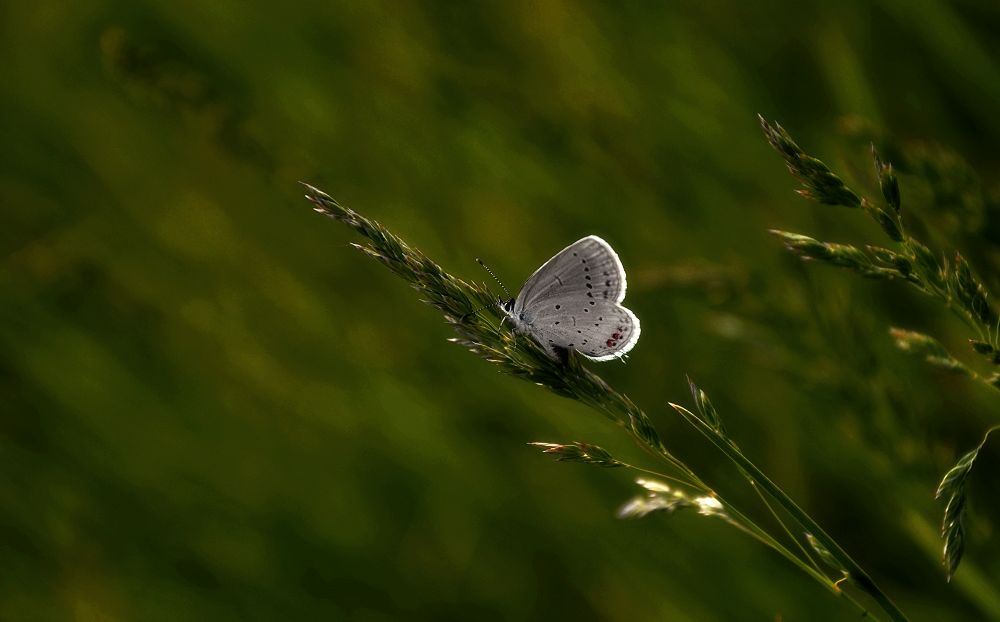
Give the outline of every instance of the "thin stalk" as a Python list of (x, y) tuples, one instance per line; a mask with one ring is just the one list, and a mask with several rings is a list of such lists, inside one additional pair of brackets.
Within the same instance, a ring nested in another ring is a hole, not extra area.
[(764, 490), (805, 529), (814, 535), (817, 541), (825, 547), (849, 576), (851, 581), (875, 600), (891, 619), (900, 622), (905, 622), (909, 619), (878, 586), (874, 581), (840, 546), (834, 539), (830, 536), (776, 484), (730, 443), (716, 434), (712, 429), (684, 407), (671, 403), (670, 406), (680, 413), (688, 422), (694, 426), (734, 463), (754, 477)]
[(858, 609), (865, 616), (877, 621), (878, 617), (873, 615), (870, 611), (848, 593), (839, 588), (839, 586), (815, 566), (807, 563), (778, 541), (735, 507), (720, 496), (716, 495), (718, 499), (732, 516), (734, 520), (729, 523), (777, 552), (836, 596), (844, 598)]
[(792, 532), (774, 509), (772, 505), (768, 500), (766, 495), (762, 492), (753, 479), (748, 476), (750, 485), (786, 534), (802, 553), (809, 562), (809, 564), (820, 571), (819, 565), (799, 539), (795, 537)]
[(794, 553), (742, 512), (734, 505), (719, 495), (694, 475), (694, 481), (684, 480), (656, 471), (622, 462), (621, 466), (680, 484), (693, 487), (716, 497), (725, 508), (730, 517), (729, 523), (762, 544), (772, 549), (822, 585), (833, 594), (846, 599), (866, 616), (877, 621), (875, 616), (849, 594), (840, 589), (837, 584), (821, 571), (815, 561), (807, 552), (802, 544), (795, 539), (791, 532), (773, 509), (762, 492), (754, 485), (756, 491), (789, 537), (796, 543), (805, 556), (805, 560)]
[(988, 429), (984, 434), (981, 442), (978, 447), (980, 450), (985, 445), (990, 435), (994, 432), (1000, 429), (1000, 424), (996, 424)]

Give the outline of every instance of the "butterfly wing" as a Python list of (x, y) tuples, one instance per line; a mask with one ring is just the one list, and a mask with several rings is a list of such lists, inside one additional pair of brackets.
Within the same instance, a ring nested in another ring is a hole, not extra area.
[[(547, 301), (547, 307), (532, 318), (528, 333), (551, 352), (554, 347), (572, 349), (595, 361), (606, 361), (621, 357), (632, 349), (640, 336), (641, 329), (639, 320), (632, 311), (614, 302), (602, 300), (582, 302), (578, 296), (565, 298), (559, 297)], [(557, 303), (560, 308), (557, 312), (554, 308)]]
[(626, 275), (620, 260), (609, 244), (598, 236), (591, 235), (581, 239), (562, 250), (535, 271), (524, 284), (515, 302), (515, 312), (532, 308), (540, 301), (546, 301), (555, 297), (579, 295), (594, 299), (613, 300), (616, 304), (624, 299), (626, 291)]
[(554, 347), (573, 349), (594, 360), (603, 361), (621, 357), (635, 345), (640, 333), (639, 320), (632, 312), (618, 304), (624, 299), (626, 291), (626, 275), (618, 256), (607, 242), (596, 236), (587, 236), (559, 252), (535, 272), (526, 282), (516, 300), (512, 314), (541, 345), (552, 351)]

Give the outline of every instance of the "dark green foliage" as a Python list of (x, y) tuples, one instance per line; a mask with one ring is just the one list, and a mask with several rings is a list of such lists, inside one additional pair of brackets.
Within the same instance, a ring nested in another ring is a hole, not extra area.
[[(976, 353), (991, 355), (997, 350), (1000, 337), (1000, 323), (985, 286), (975, 275), (967, 260), (957, 251), (951, 263), (938, 257), (919, 241), (906, 235), (900, 218), (901, 206), (899, 184), (891, 164), (883, 162), (873, 144), (871, 150), (881, 194), (891, 211), (883, 209), (862, 196), (858, 202), (898, 247), (894, 249), (869, 246), (871, 257), (853, 246), (821, 242), (803, 235), (779, 231), (772, 231), (784, 240), (786, 247), (804, 258), (814, 259), (849, 269), (866, 277), (883, 278), (901, 277), (919, 290), (943, 303), (976, 331), (978, 338), (968, 340)], [(947, 498), (941, 533), (944, 540), (943, 560), (949, 582), (963, 556), (967, 536), (963, 522), (966, 506), (965, 480), (978, 454), (979, 447), (963, 456), (944, 478), (936, 495)], [(923, 333), (891, 327), (890, 332), (898, 348), (910, 354), (920, 357), (930, 365), (979, 380), (993, 389), (1000, 389), (1000, 373), (979, 374), (951, 355), (939, 341)], [(834, 187), (842, 183), (825, 165), (803, 152), (778, 124), (772, 125), (760, 118), (766, 139), (785, 160), (793, 174), (806, 185), (809, 179), (827, 180), (821, 187)], [(814, 192), (802, 194), (822, 203), (844, 204), (825, 200), (837, 195), (835, 190), (824, 195)], [(822, 171), (811, 178), (804, 171)], [(887, 267), (875, 267), (876, 261)], [(798, 162), (809, 163), (804, 169)]]
[[(994, 45), (1000, 17), (986, 2), (789, 3), (379, 2), (180, 3), (98, 0), (91, 2), (6, 2), (0, 12), (0, 125), (6, 148), (0, 151), (0, 620), (487, 620), (804, 620), (830, 622), (859, 619), (851, 595), (875, 618), (886, 618), (858, 587), (824, 563), (782, 507), (767, 499), (793, 533), (787, 536), (740, 471), (663, 403), (689, 402), (686, 372), (708, 391), (730, 437), (847, 550), (916, 622), (1000, 620), (995, 446), (984, 447), (967, 482), (966, 553), (950, 585), (940, 570), (940, 504), (930, 494), (941, 474), (978, 441), (971, 435), (996, 416), (995, 390), (904, 358), (884, 329), (896, 325), (926, 333), (990, 383), (999, 367), (966, 340), (997, 345), (899, 277), (873, 283), (793, 258), (765, 231), (774, 227), (856, 247), (880, 266), (916, 276), (918, 263), (860, 209), (807, 207), (751, 113), (763, 106), (856, 195), (891, 213), (868, 155), (873, 142), (899, 182), (904, 231), (950, 269), (957, 248), (988, 291), (998, 295), (1000, 69)], [(581, 362), (649, 415), (609, 419), (502, 370), (443, 342), (464, 339), (418, 291), (348, 246), (369, 240), (306, 209), (298, 180), (320, 186), (476, 289), (497, 291), (473, 259), (482, 256), (512, 290), (557, 249), (592, 232), (611, 242), (628, 270), (628, 305), (643, 321), (643, 334), (627, 364)], [(824, 583), (728, 522), (698, 515), (694, 507), (622, 524), (613, 514), (640, 476), (701, 497), (631, 433), (653, 427), (672, 453), (697, 469), (710, 489), (828, 577)], [(655, 474), (561, 464), (525, 440), (584, 440)]]

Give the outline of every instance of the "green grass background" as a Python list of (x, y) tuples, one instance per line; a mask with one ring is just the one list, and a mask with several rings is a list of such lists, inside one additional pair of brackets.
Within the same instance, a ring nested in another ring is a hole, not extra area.
[[(966, 157), (987, 184), (997, 180), (1000, 127), (1000, 8), (988, 1), (602, 3), (574, 2), (117, 2), (53, 0), (0, 6), (0, 527), (0, 619), (16, 620), (334, 619), (356, 621), (513, 619), (650, 620), (844, 620), (856, 614), (785, 561), (718, 521), (684, 513), (622, 523), (613, 510), (635, 491), (628, 472), (552, 463), (525, 442), (584, 440), (648, 465), (620, 431), (586, 408), (505, 376), (452, 344), (440, 318), (389, 272), (349, 248), (350, 231), (311, 212), (297, 181), (307, 180), (386, 225), (460, 277), (485, 279), (473, 257), (483, 257), (512, 289), (558, 249), (586, 234), (600, 234), (617, 248), (629, 273), (628, 305), (642, 318), (642, 337), (627, 364), (602, 364), (598, 370), (651, 414), (667, 444), (721, 490), (740, 498), (737, 475), (665, 405), (687, 402), (685, 372), (706, 388), (740, 446), (832, 533), (914, 620), (1000, 619), (999, 450), (985, 449), (973, 477), (969, 554), (952, 585), (943, 582), (933, 491), (940, 476), (1000, 415), (998, 394), (906, 358), (892, 346), (888, 325), (931, 332), (967, 360), (962, 324), (901, 284), (875, 283), (789, 258), (766, 230), (775, 227), (843, 242), (880, 242), (880, 232), (861, 212), (806, 203), (759, 133), (756, 112), (781, 121), (803, 145), (867, 191), (873, 181), (865, 143), (843, 130), (860, 117), (893, 137), (940, 142)], [(970, 217), (928, 199), (919, 179), (902, 174), (903, 201), (936, 250), (962, 249), (996, 292), (1000, 215), (987, 204)]]

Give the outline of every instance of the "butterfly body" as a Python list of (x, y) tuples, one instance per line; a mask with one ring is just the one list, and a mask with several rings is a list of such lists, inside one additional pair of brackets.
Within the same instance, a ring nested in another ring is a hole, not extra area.
[(503, 308), (512, 322), (516, 332), (532, 337), (554, 358), (558, 358), (559, 349), (575, 350), (591, 360), (604, 361), (622, 357), (633, 348), (640, 334), (640, 322), (632, 312), (620, 304), (626, 294), (626, 275), (618, 256), (607, 242), (593, 234), (577, 241), (555, 255), (528, 278), (517, 297), (504, 303)]

